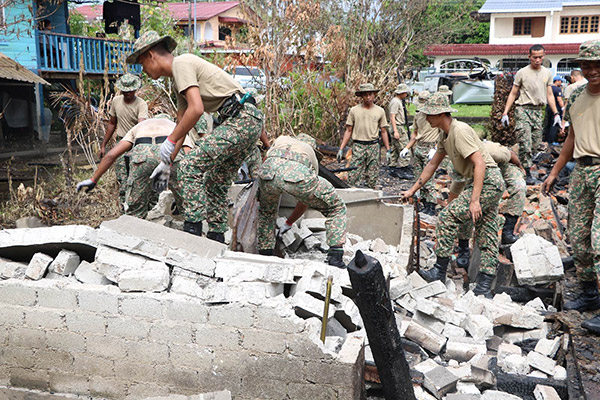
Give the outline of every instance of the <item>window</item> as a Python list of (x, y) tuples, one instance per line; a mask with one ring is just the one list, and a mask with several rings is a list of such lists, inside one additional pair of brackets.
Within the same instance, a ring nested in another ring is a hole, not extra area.
[(560, 34), (598, 33), (599, 23), (600, 16), (571, 16), (569, 17), (561, 17), (560, 30)]
[(532, 18), (515, 18), (514, 21), (513, 30), (513, 34), (516, 35), (530, 35), (531, 33), (532, 22)]

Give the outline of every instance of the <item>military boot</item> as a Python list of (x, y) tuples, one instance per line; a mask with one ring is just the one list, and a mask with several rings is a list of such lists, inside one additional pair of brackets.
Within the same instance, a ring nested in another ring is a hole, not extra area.
[(225, 243), (224, 233), (216, 232), (207, 232), (206, 236), (207, 238), (221, 243)]
[(436, 216), (435, 205), (434, 203), (424, 201), (423, 203), (423, 207), (421, 211), (423, 213), (430, 216)]
[(194, 235), (201, 236), (202, 236), (202, 221), (196, 222), (184, 221), (183, 230), (183, 231)]
[(566, 310), (575, 310), (581, 312), (590, 311), (600, 309), (600, 298), (599, 294), (596, 280), (592, 281), (585, 281), (581, 282), (582, 293), (577, 299), (565, 303), (563, 309)]
[(581, 325), (584, 328), (596, 334), (600, 334), (600, 315), (597, 315), (597, 316), (588, 320), (583, 322)]
[(502, 238), (501, 240), (502, 244), (512, 244), (516, 242), (519, 238), (519, 236), (514, 234), (515, 225), (519, 217), (515, 216), (506, 214), (505, 217), (505, 222), (502, 231)]
[(468, 239), (459, 239), (458, 253), (456, 261), (458, 267), (461, 268), (468, 269), (470, 260), (470, 256), (469, 241)]
[(432, 282), (438, 280), (445, 284), (448, 262), (449, 264), (449, 257), (437, 257), (437, 260), (435, 264), (431, 269), (427, 270), (420, 269), (418, 272), (420, 276), (428, 282)]
[(487, 298), (492, 298), (493, 296), (491, 289), (492, 283), (495, 277), (494, 275), (486, 274), (488, 273), (479, 272), (476, 281), (476, 286), (473, 290), (473, 293), (477, 296), (482, 295)]
[(530, 172), (529, 168), (526, 168), (526, 185), (534, 185), (536, 184), (536, 180), (531, 176), (531, 172)]
[(274, 255), (274, 250), (272, 249), (262, 249), (257, 251), (259, 255), (272, 256)]
[(347, 268), (343, 260), (344, 249), (340, 246), (334, 246), (329, 248), (327, 255), (326, 264), (334, 266), (340, 268)]

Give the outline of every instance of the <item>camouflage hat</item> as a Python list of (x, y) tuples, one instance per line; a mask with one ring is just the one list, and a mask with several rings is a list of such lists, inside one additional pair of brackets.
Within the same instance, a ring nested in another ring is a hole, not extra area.
[(591, 40), (583, 42), (580, 46), (578, 57), (574, 61), (600, 61), (600, 40)]
[(139, 56), (157, 44), (164, 41), (169, 52), (171, 52), (177, 47), (177, 42), (170, 36), (159, 36), (156, 31), (147, 31), (138, 38), (135, 42), (133, 46), (133, 52), (127, 57), (126, 62), (129, 64), (134, 64), (138, 63)]
[(398, 85), (394, 93), (396, 94), (409, 93), (410, 89), (409, 89), (408, 85), (407, 85), (403, 83)]
[(355, 95), (359, 95), (363, 93), (375, 92), (375, 93), (379, 92), (379, 89), (376, 89), (373, 84), (369, 83), (365, 83), (360, 85), (358, 90), (355, 91)]
[(425, 104), (427, 100), (431, 95), (430, 91), (424, 90), (420, 92), (419, 92), (417, 100), (420, 105), (421, 105)]
[(174, 118), (170, 115), (166, 113), (160, 113), (153, 117), (153, 118), (158, 119), (166, 119), (172, 122), (174, 122)]
[(323, 155), (317, 148), (317, 143), (315, 139), (307, 134), (303, 133), (301, 133), (297, 135), (296, 134), (295, 138), (311, 146), (312, 149), (314, 150), (318, 160), (320, 161), (322, 159)]
[(115, 87), (122, 92), (130, 92), (138, 90), (142, 85), (142, 80), (137, 76), (133, 74), (127, 73), (119, 78), (115, 83)]
[(441, 92), (437, 92), (428, 98), (425, 104), (418, 109), (425, 114), (430, 115), (437, 115), (442, 114), (448, 112), (457, 112), (457, 110), (450, 107), (448, 96)]
[(447, 95), (452, 95), (453, 92), (451, 91), (447, 85), (443, 85), (439, 86), (438, 92)]

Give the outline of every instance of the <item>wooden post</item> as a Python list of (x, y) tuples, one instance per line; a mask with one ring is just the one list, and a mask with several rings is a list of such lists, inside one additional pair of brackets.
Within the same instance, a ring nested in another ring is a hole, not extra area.
[(365, 255), (359, 249), (348, 267), (351, 283), (356, 295), (355, 301), (360, 311), (378, 371), (383, 387), (384, 395), (386, 400), (416, 400), (412, 384), (409, 367), (405, 357), (395, 319), (394, 312), (388, 289), (381, 265), (375, 258)]

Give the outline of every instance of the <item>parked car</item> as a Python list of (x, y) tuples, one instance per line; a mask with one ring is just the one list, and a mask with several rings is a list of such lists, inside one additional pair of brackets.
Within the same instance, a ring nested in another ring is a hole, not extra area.
[(264, 90), (266, 83), (266, 76), (263, 70), (259, 68), (250, 66), (235, 66), (230, 72), (235, 80), (245, 89), (254, 89), (258, 91)]

